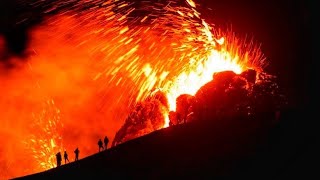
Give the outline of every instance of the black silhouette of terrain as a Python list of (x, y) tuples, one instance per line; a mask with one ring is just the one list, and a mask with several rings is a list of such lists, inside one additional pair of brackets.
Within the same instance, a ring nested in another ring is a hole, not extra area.
[[(263, 113), (255, 119), (249, 119), (245, 117), (240, 117), (203, 121), (196, 121), (185, 124), (173, 126), (168, 128), (156, 131), (148, 135), (135, 139), (126, 142), (108, 150), (66, 165), (43, 172), (18, 178), (22, 180), (43, 179), (79, 179), (77, 178), (98, 179), (102, 178), (109, 179), (171, 179), (175, 178), (184, 179), (232, 179), (236, 178), (257, 179), (284, 179), (296, 177), (309, 179), (309, 177), (315, 178), (316, 172), (316, 167), (311, 163), (315, 161), (312, 157), (317, 150), (312, 147), (314, 141), (312, 138), (313, 132), (305, 129), (300, 122), (300, 117), (304, 116), (302, 111), (292, 110), (286, 110), (282, 112), (280, 122), (274, 126), (270, 124), (260, 122), (270, 122), (268, 114), (273, 113)], [(302, 134), (295, 133), (298, 129)]]

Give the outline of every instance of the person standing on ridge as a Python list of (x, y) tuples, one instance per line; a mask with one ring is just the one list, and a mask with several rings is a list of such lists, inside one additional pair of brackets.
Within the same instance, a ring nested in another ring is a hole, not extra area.
[(59, 151), (56, 155), (57, 165), (57, 167), (61, 166), (62, 157), (60, 152)]
[(103, 149), (103, 143), (101, 139), (99, 139), (98, 143), (99, 149), (99, 153), (101, 148), (103, 151), (104, 147)]
[(68, 155), (66, 151), (64, 151), (64, 155), (65, 165), (68, 160), (69, 163)]
[(78, 148), (79, 147), (77, 147), (74, 152), (75, 154), (75, 161), (78, 161), (79, 153), (80, 152)]
[(107, 150), (107, 146), (109, 142), (109, 140), (107, 136), (105, 136), (104, 140), (105, 150)]

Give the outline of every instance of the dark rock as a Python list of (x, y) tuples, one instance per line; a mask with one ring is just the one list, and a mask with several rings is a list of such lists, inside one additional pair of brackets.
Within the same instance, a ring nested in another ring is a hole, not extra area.
[(245, 78), (248, 82), (253, 83), (257, 82), (256, 81), (257, 72), (256, 71), (252, 69), (249, 69), (245, 71), (240, 74), (240, 76)]

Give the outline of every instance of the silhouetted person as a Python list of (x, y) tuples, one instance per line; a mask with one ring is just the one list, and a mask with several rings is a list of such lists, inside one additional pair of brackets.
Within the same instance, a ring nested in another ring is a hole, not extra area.
[(99, 139), (98, 143), (99, 149), (99, 153), (101, 148), (103, 151), (104, 147), (103, 149), (103, 143), (101, 139)]
[(109, 140), (107, 136), (106, 135), (104, 139), (105, 151), (107, 148), (107, 146), (109, 142)]
[(68, 155), (66, 151), (65, 150), (64, 155), (65, 165), (68, 160), (69, 163)]
[(59, 151), (56, 155), (57, 165), (57, 167), (61, 166), (62, 157), (60, 152)]
[(74, 152), (75, 154), (75, 161), (78, 161), (79, 153), (80, 152), (78, 148), (76, 148)]

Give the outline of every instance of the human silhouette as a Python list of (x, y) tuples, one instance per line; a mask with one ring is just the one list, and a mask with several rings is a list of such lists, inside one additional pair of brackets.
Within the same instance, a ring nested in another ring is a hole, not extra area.
[(106, 135), (104, 139), (105, 151), (107, 148), (107, 146), (109, 142), (109, 140), (107, 136)]
[(99, 149), (99, 153), (101, 148), (103, 151), (104, 147), (103, 149), (103, 143), (101, 139), (99, 139), (98, 143)]
[(79, 153), (80, 152), (78, 148), (79, 147), (77, 147), (74, 152), (75, 154), (75, 161), (78, 161)]
[(68, 160), (69, 163), (68, 155), (66, 151), (64, 151), (64, 155), (65, 165)]
[(59, 151), (56, 155), (57, 165), (57, 167), (61, 166), (62, 157), (60, 152)]

